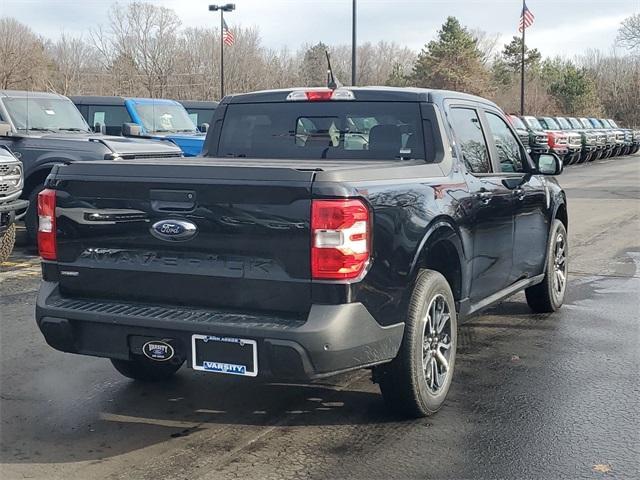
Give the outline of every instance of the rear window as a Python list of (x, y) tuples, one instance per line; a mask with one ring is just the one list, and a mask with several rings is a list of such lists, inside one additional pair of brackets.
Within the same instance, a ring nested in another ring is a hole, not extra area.
[(301, 159), (419, 159), (426, 160), (419, 103), (362, 102), (334, 102), (304, 102), (249, 104), (230, 104), (226, 112), (222, 129), (218, 154), (222, 157)]

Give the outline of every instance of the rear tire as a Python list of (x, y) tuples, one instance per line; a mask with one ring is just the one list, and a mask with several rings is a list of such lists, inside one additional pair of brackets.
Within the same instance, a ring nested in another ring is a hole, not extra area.
[(443, 404), (449, 390), (454, 372), (457, 342), (457, 320), (454, 297), (446, 280), (439, 272), (421, 269), (415, 282), (408, 310), (402, 343), (398, 354), (392, 362), (376, 368), (375, 375), (386, 404), (392, 410), (406, 417), (417, 418), (431, 415), (437, 412)]
[(116, 370), (124, 376), (135, 380), (149, 382), (155, 382), (168, 379), (174, 375), (180, 368), (183, 362), (175, 364), (171, 363), (162, 363), (151, 360), (141, 356), (136, 356), (131, 360), (110, 359)]
[(15, 224), (11, 224), (8, 228), (0, 237), (0, 263), (7, 261), (9, 257), (12, 252), (15, 242), (16, 228)]
[(525, 291), (527, 302), (530, 308), (537, 313), (549, 313), (557, 311), (563, 304), (566, 291), (568, 271), (568, 241), (566, 228), (562, 222), (556, 219), (553, 224), (551, 234), (551, 240), (548, 249), (546, 271), (543, 281), (539, 284), (528, 288)]

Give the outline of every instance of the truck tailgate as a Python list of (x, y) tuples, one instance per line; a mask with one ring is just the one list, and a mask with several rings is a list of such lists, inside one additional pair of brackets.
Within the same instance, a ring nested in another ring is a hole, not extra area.
[(219, 307), (249, 311), (256, 310), (303, 312), (309, 310), (311, 301), (309, 224), (311, 193), (314, 171), (282, 167), (235, 166), (229, 163), (203, 160), (194, 162), (163, 160), (161, 165), (140, 161), (77, 163), (57, 168), (54, 187), (57, 192), (58, 264), (61, 294), (73, 297), (112, 297), (116, 299), (192, 306)]

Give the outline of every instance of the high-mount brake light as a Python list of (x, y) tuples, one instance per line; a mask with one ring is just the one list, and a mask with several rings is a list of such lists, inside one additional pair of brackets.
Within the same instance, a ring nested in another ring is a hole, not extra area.
[(357, 279), (364, 271), (367, 266), (370, 256), (371, 237), (370, 226), (370, 212), (363, 201), (355, 199), (332, 199), (330, 200), (314, 200), (312, 204), (311, 225), (312, 242), (311, 257), (311, 271), (313, 279), (330, 280), (350, 280)]
[(343, 100), (355, 100), (355, 97), (352, 91), (344, 89), (338, 89), (334, 90), (328, 89), (317, 89), (313, 90), (297, 90), (290, 93), (287, 97), (287, 101), (320, 101)]
[(39, 223), (37, 237), (39, 254), (43, 260), (57, 260), (56, 219), (56, 191), (49, 189), (45, 189), (38, 194), (37, 206)]

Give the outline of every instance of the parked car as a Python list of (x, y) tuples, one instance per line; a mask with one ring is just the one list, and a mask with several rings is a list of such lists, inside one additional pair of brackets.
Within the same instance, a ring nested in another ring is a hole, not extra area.
[(565, 163), (570, 165), (576, 163), (580, 160), (582, 153), (582, 136), (578, 133), (563, 129), (553, 117), (537, 117), (540, 123), (546, 131), (555, 132), (566, 135), (568, 140), (567, 145), (568, 151), (564, 158)]
[(184, 106), (193, 122), (198, 127), (199, 131), (206, 133), (211, 123), (213, 116), (218, 105), (218, 102), (212, 101), (204, 101), (180, 100), (179, 102)]
[(594, 159), (598, 149), (598, 138), (596, 133), (582, 128), (577, 120), (566, 117), (554, 117), (554, 119), (563, 130), (580, 135), (581, 141), (581, 154), (579, 160), (580, 163), (588, 162)]
[[(19, 198), (20, 197), (24, 179), (22, 165), (20, 161), (5, 147), (0, 146), (0, 263), (6, 262), (14, 247), (16, 230), (15, 223), (18, 214), (25, 211), (28, 205), (28, 202)], [(6, 126), (0, 124), (0, 137), (5, 135), (9, 132)]]
[(549, 152), (549, 144), (548, 135), (543, 131), (530, 129), (517, 115), (508, 115), (509, 120), (519, 136), (524, 145), (529, 147), (529, 152), (535, 155), (537, 155)]
[(564, 161), (569, 152), (568, 147), (568, 136), (566, 133), (557, 131), (548, 131), (543, 127), (536, 117), (530, 116), (520, 116), (521, 119), (529, 129), (536, 131), (543, 131), (547, 134), (549, 148), (551, 153), (554, 153), (560, 157)]
[(599, 147), (601, 142), (601, 136), (604, 136), (604, 144), (598, 158), (607, 158), (611, 156), (615, 148), (615, 136), (613, 133), (602, 128), (602, 126), (597, 127), (587, 118), (582, 117), (578, 119), (584, 128), (597, 134), (598, 136)]
[(633, 146), (633, 132), (631, 129), (627, 129), (618, 127), (614, 121), (606, 119), (599, 119), (603, 126), (616, 132), (616, 139), (618, 147), (617, 150), (617, 154), (623, 156), (629, 154)]
[(552, 176), (561, 173), (561, 160), (554, 154), (539, 155), (533, 162), (503, 113), (494, 103), (478, 97), (434, 90), (362, 88), (276, 90), (227, 96), (216, 112), (202, 158), (164, 162), (87, 162), (55, 167), (39, 197), (40, 237), (43, 277), (36, 308), (37, 323), (49, 345), (66, 352), (110, 358), (116, 369), (127, 377), (143, 380), (167, 380), (186, 362), (195, 370), (240, 376), (303, 379), (321, 378), (354, 369), (370, 368), (389, 406), (415, 418), (438, 411), (448, 392), (455, 368), (458, 322), (523, 289), (530, 307), (537, 312), (552, 312), (561, 307), (567, 287), (567, 210), (564, 192)]
[(175, 100), (163, 99), (135, 98), (100, 96), (72, 96), (71, 98), (91, 126), (99, 132), (103, 125), (108, 133), (114, 135), (134, 136), (160, 140), (170, 140), (180, 147), (185, 156), (195, 156), (200, 155), (204, 142), (205, 134), (199, 131), (183, 106)]
[(622, 133), (613, 130), (607, 127), (596, 118), (587, 118), (586, 121), (595, 129), (604, 132), (607, 136), (607, 149), (604, 158), (608, 158), (616, 156), (618, 153), (620, 145), (623, 143), (623, 138), (618, 138), (618, 133)]
[(566, 117), (575, 131), (578, 131), (586, 135), (588, 144), (592, 144), (595, 138), (595, 148), (591, 153), (591, 155), (587, 157), (585, 161), (590, 161), (598, 159), (602, 157), (604, 152), (606, 149), (606, 143), (607, 137), (605, 132), (597, 131), (590, 127), (586, 127), (581, 121), (580, 119), (573, 117)]
[(182, 156), (180, 151), (173, 143), (144, 140), (136, 140), (93, 133), (73, 103), (66, 97), (57, 94), (19, 91), (0, 90), (0, 126), (6, 134), (0, 137), (0, 146), (7, 146), (23, 164), (24, 172), (24, 184), (22, 198), (31, 202), (25, 218), (28, 236), (31, 241), (35, 242), (37, 227), (36, 198), (53, 166), (60, 163), (67, 163), (82, 160), (93, 160), (156, 157), (170, 158)]

